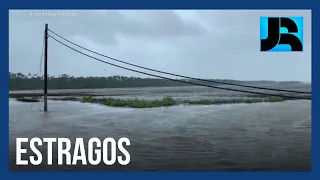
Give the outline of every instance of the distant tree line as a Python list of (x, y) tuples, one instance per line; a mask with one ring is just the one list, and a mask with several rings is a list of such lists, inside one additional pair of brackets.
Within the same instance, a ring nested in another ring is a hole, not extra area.
[[(148, 78), (130, 77), (120, 76), (98, 77), (78, 77), (70, 76), (66, 74), (63, 74), (59, 76), (48, 76), (48, 89), (83, 89), (106, 88), (119, 88), (142, 87), (157, 87), (180, 86), (191, 86), (188, 84), (167, 80), (155, 78)], [(27, 90), (42, 89), (43, 80), (43, 76), (39, 76), (36, 74), (31, 74), (25, 75), (21, 73), (13, 73), (9, 72), (9, 86), (10, 90)], [(215, 80), (220, 81), (234, 83), (242, 84), (242, 81), (232, 80)], [(190, 80), (178, 79), (184, 81), (194, 82), (196, 81)], [(210, 85), (216, 85), (218, 84), (210, 83)], [(200, 83), (204, 84), (203, 82)]]

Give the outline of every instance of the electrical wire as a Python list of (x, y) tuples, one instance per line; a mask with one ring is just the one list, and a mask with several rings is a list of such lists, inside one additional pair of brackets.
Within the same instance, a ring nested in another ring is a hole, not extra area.
[(58, 40), (50, 35), (49, 36), (49, 37), (68, 48), (77, 52), (83, 55), (91, 58), (109, 65), (117, 67), (123, 69), (135, 72), (146, 75), (164, 79), (179, 82), (194, 85), (207, 87), (219, 89), (232, 91), (246, 93), (257, 94), (267, 96), (276, 96), (285, 98), (296, 99), (302, 99), (311, 100), (311, 97), (297, 97), (284, 95), (278, 94), (274, 94), (258, 92), (255, 92), (243, 90), (234, 89), (230, 88), (220, 87), (202, 84), (191, 82), (184, 81), (176, 79), (169, 78), (152, 74), (136, 70), (128, 68), (111, 63), (97, 58), (89, 55), (78, 50), (69, 46)]
[(309, 94), (310, 96), (311, 92), (307, 92), (290, 90), (278, 89), (262, 87), (247, 85), (238, 84), (223, 82), (211, 80), (197, 78), (181, 75), (171, 73), (157, 70), (141, 66), (130, 63), (114, 58), (99, 53), (92, 50), (86, 48), (75, 43), (74, 43), (67, 39), (61, 36), (53, 31), (49, 29), (47, 30), (64, 40), (76, 46), (93, 53), (107, 58), (111, 60), (113, 60), (122, 63), (132, 66), (147, 70), (148, 70), (160, 73), (174, 76), (184, 78), (190, 79), (207, 82), (220, 84), (237, 86), (242, 87), (244, 87), (256, 89), (267, 90), (283, 92), (292, 93)]

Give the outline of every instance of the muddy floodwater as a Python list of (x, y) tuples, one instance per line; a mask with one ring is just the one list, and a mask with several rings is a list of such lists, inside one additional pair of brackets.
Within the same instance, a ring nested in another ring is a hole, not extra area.
[[(131, 158), (130, 166), (120, 167), (115, 170), (129, 170), (138, 171), (142, 170), (163, 171), (242, 171), (246, 170), (269, 171), (311, 171), (311, 100), (294, 100), (272, 103), (244, 104), (214, 105), (196, 105), (163, 107), (140, 109), (111, 107), (103, 105), (64, 101), (48, 101), (49, 109), (47, 113), (42, 112), (43, 106), (42, 102), (31, 103), (19, 102), (13, 99), (9, 99), (9, 122), (11, 166), (12, 171), (20, 169), (13, 166), (15, 145), (15, 137), (66, 137), (70, 138), (111, 137), (117, 138), (126, 137), (130, 139), (131, 145), (129, 151)], [(121, 98), (135, 98), (150, 99), (159, 98), (169, 95), (174, 98), (199, 99), (221, 97), (230, 98), (237, 94), (218, 92), (200, 88), (180, 88), (149, 88), (113, 90), (90, 90), (91, 94), (97, 92), (103, 96), (111, 96)], [(109, 167), (104, 167), (106, 171)]]

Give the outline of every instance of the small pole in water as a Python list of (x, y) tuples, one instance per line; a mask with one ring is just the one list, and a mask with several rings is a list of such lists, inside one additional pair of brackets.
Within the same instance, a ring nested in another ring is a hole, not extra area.
[(45, 31), (44, 36), (45, 40), (44, 59), (44, 111), (46, 112), (48, 110), (47, 107), (47, 61), (48, 45), (48, 25), (46, 22), (45, 27)]

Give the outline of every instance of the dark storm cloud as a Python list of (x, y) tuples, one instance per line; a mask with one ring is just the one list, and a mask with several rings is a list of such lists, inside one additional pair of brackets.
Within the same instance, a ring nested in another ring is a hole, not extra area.
[[(11, 11), (10, 14), (12, 23), (23, 21), (22, 23), (27, 26), (30, 25), (36, 25), (45, 23), (45, 22), (49, 23), (52, 28), (53, 29), (62, 33), (68, 36), (74, 36), (74, 35), (87, 37), (95, 41), (99, 41), (103, 43), (114, 42), (115, 36), (118, 34), (129, 36), (139, 36), (160, 38), (167, 37), (186, 36), (200, 34), (205, 31), (197, 23), (193, 22), (183, 21), (178, 14), (173, 11), (166, 11), (134, 12), (139, 13), (137, 17), (142, 16), (148, 17), (143, 20), (142, 18), (132, 18), (123, 14), (118, 11), (17, 11)], [(63, 17), (57, 15), (55, 16), (47, 17), (43, 15), (37, 15), (37, 13), (50, 13), (54, 14), (59, 12), (63, 12), (67, 13), (74, 12), (75, 16)]]
[[(210, 78), (284, 80), (290, 80), (311, 81), (311, 11), (166, 11), (62, 11), (69, 13), (74, 13), (74, 16), (67, 17), (57, 16), (53, 17), (43, 16), (33, 16), (35, 12), (39, 13), (44, 12), (63, 12), (58, 10), (46, 11), (35, 10), (33, 11), (9, 11), (9, 36), (10, 70), (15, 72), (32, 73), (37, 73), (39, 69), (44, 23), (49, 23), (49, 27), (67, 38), (86, 47), (111, 56), (133, 63), (157, 69), (193, 76)], [(259, 19), (260, 15), (267, 16), (299, 15), (305, 17), (305, 51), (301, 53), (259, 53)], [(142, 76), (137, 74), (98, 63), (69, 50), (49, 39), (49, 74), (66, 74), (84, 76), (104, 76), (115, 75)]]

